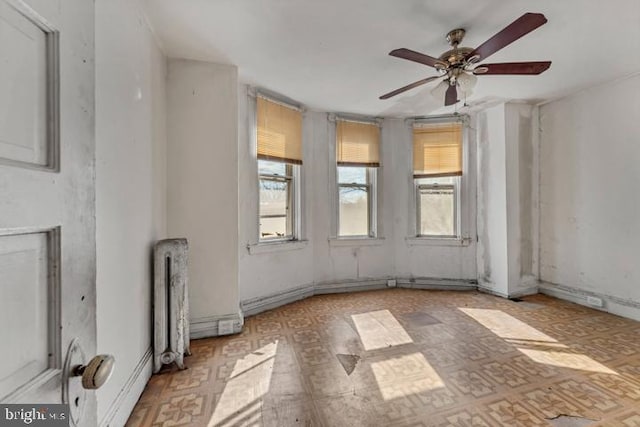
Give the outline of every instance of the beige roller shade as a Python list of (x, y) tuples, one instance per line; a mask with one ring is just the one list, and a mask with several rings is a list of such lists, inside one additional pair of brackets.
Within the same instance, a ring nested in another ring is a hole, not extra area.
[(336, 123), (337, 145), (337, 164), (343, 166), (357, 166), (376, 167), (380, 166), (380, 158), (379, 153), (380, 147), (380, 142), (379, 127), (375, 124), (338, 120)]
[(462, 124), (458, 123), (439, 123), (441, 124), (422, 125), (413, 129), (413, 138), (414, 178), (428, 177), (458, 176), (462, 175)]
[(302, 164), (302, 115), (300, 111), (290, 108), (278, 103), (270, 101), (259, 96), (257, 99), (257, 156), (259, 159), (297, 164)]

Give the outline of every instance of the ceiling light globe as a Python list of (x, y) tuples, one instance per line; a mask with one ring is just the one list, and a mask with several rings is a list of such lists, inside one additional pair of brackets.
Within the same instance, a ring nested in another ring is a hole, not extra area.
[(431, 90), (431, 95), (439, 101), (442, 101), (449, 87), (449, 82), (446, 80), (442, 80), (435, 88)]
[(474, 75), (469, 73), (463, 72), (457, 78), (457, 83), (460, 91), (465, 94), (470, 95), (471, 91), (475, 86), (478, 78)]

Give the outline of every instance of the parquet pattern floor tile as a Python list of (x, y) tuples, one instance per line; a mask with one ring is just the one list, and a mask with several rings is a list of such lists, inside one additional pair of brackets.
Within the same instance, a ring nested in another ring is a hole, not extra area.
[[(192, 356), (186, 359), (187, 370), (169, 369), (152, 377), (126, 425), (131, 427), (216, 426), (430, 426), (437, 427), (454, 426), (550, 426), (550, 419), (560, 415), (577, 416), (594, 420), (593, 426), (640, 427), (640, 323), (541, 295), (527, 297), (520, 303), (475, 292), (459, 292), (392, 289), (359, 293), (316, 296), (247, 318), (243, 332), (237, 335), (192, 341)], [(351, 356), (356, 368), (348, 369), (340, 362)]]

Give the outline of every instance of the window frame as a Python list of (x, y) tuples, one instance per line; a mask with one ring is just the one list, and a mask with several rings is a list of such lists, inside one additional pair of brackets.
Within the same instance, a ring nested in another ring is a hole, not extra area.
[(410, 188), (414, 195), (410, 197), (412, 214), (416, 220), (409, 221), (410, 227), (407, 242), (411, 244), (430, 244), (439, 245), (460, 244), (464, 246), (468, 245), (471, 241), (469, 234), (472, 230), (468, 211), (475, 209), (469, 194), (470, 190), (469, 185), (474, 182), (469, 175), (469, 122), (470, 118), (466, 115), (458, 115), (454, 116), (444, 116), (428, 118), (414, 118), (406, 121), (410, 130), (410, 134), (413, 139), (413, 130), (415, 126), (443, 123), (461, 123), (462, 127), (461, 137), (462, 149), (462, 175), (454, 176), (456, 185), (456, 193), (454, 198), (455, 210), (454, 222), (457, 236), (433, 235), (420, 235), (420, 212), (418, 186), (418, 180), (429, 177), (413, 177), (413, 149), (411, 153), (411, 163)]
[[(302, 154), (304, 158), (305, 148), (305, 121), (304, 116), (306, 110), (303, 105), (291, 99), (264, 89), (248, 86), (248, 95), (251, 99), (250, 117), (249, 122), (251, 126), (249, 131), (251, 136), (252, 145), (251, 150), (253, 157), (254, 165), (253, 179), (255, 183), (256, 194), (253, 204), (255, 229), (251, 232), (253, 236), (247, 246), (251, 255), (276, 250), (298, 249), (304, 247), (307, 242), (304, 235), (304, 227), (305, 203), (303, 199), (304, 177), (303, 164), (292, 163), (280, 161), (291, 168), (291, 173), (286, 175), (292, 179), (289, 191), (291, 199), (289, 203), (291, 214), (292, 234), (288, 236), (281, 236), (263, 239), (261, 235), (260, 226), (261, 219), (260, 212), (260, 186), (261, 176), (271, 175), (260, 173), (260, 161), (278, 161), (267, 159), (259, 159), (257, 153), (257, 130), (258, 124), (257, 101), (259, 97), (298, 111), (302, 114)], [(275, 177), (283, 178), (276, 173)]]
[[(337, 226), (336, 235), (337, 239), (364, 239), (377, 238), (377, 181), (378, 167), (356, 166), (341, 165), (336, 164), (336, 182), (337, 186), (336, 197), (336, 222)], [(340, 235), (340, 188), (365, 188), (367, 193), (367, 226), (368, 234), (364, 235)], [(356, 167), (365, 169), (366, 184), (350, 183), (341, 183), (339, 177), (339, 167)]]
[[(460, 239), (462, 234), (461, 231), (461, 217), (460, 213), (461, 195), (461, 176), (456, 176), (452, 184), (422, 184), (417, 181), (425, 178), (414, 178), (416, 213), (416, 238), (437, 239)], [(443, 188), (449, 188), (453, 190), (453, 217), (454, 235), (448, 235), (421, 234), (421, 226), (422, 222), (421, 209), (421, 190), (425, 189), (430, 190), (442, 189)]]
[[(279, 215), (260, 215), (260, 205), (258, 208), (258, 239), (259, 243), (290, 241), (297, 240), (296, 225), (296, 184), (296, 170), (298, 165), (289, 163), (285, 163), (285, 175), (275, 174), (262, 174), (258, 173), (258, 203), (260, 203), (260, 186), (262, 181), (283, 182), (287, 183), (287, 199), (286, 206), (287, 214), (285, 215), (286, 221), (286, 230), (291, 231), (283, 236), (267, 237), (263, 237), (260, 228), (261, 218), (282, 217)], [(261, 159), (258, 159), (258, 169), (260, 164)]]

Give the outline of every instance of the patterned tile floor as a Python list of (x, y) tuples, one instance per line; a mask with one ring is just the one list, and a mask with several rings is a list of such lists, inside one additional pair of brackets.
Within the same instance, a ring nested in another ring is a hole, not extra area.
[(640, 323), (541, 295), (526, 297), (524, 302), (515, 302), (480, 293), (394, 289), (350, 294), (317, 296), (247, 318), (244, 331), (239, 335), (193, 341), (186, 371), (171, 370), (152, 377), (127, 424), (131, 426), (539, 426), (562, 425), (558, 415), (577, 416), (594, 420), (587, 425), (632, 427), (640, 425)]

